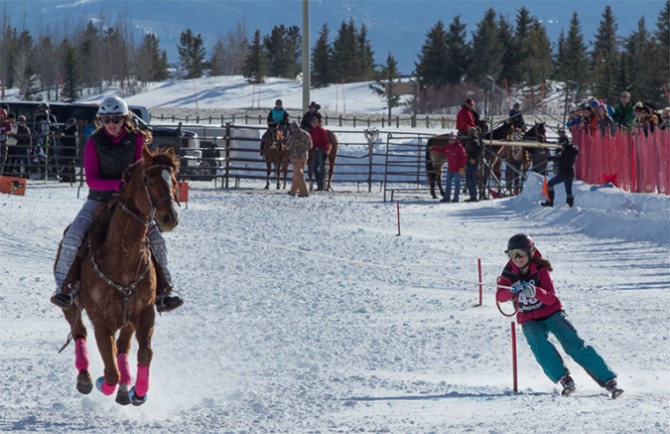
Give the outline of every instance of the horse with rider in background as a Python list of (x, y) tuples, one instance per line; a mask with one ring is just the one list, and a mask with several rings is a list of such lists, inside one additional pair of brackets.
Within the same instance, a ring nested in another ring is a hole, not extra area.
[(287, 184), (288, 167), (290, 162), (288, 152), (286, 148), (286, 131), (275, 123), (271, 123), (270, 127), (263, 135), (261, 139), (260, 150), (261, 155), (264, 159), (266, 164), (266, 184), (265, 189), (269, 189), (271, 174), (274, 172), (278, 189), (282, 188), (286, 188)]

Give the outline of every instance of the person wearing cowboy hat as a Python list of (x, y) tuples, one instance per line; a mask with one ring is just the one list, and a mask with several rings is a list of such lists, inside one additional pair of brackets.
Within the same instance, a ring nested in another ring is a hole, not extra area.
[(323, 124), (322, 116), (319, 112), (321, 107), (317, 102), (312, 101), (309, 106), (309, 110), (305, 113), (302, 119), (300, 126), (301, 129), (308, 131), (312, 128), (311, 122), (312, 118), (317, 118), (319, 122), (319, 126)]

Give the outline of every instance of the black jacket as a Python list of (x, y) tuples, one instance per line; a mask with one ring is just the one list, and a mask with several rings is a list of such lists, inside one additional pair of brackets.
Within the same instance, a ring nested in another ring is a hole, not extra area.
[(575, 177), (575, 170), (574, 168), (577, 156), (579, 155), (579, 149), (573, 143), (568, 143), (562, 147), (561, 152), (555, 156), (550, 157), (549, 159), (557, 163), (558, 169), (559, 174), (569, 177)]

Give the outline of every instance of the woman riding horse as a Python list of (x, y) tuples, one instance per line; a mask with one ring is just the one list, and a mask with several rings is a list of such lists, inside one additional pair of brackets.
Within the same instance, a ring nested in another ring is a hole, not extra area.
[[(127, 103), (119, 97), (109, 97), (103, 101), (98, 110), (97, 120), (98, 128), (87, 141), (84, 156), (84, 172), (89, 191), (87, 200), (69, 227), (66, 229), (62, 243), (62, 250), (55, 265), (56, 290), (50, 301), (65, 310), (72, 306), (79, 278), (78, 267), (73, 267), (77, 259), (77, 253), (94, 218), (95, 210), (118, 193), (123, 185), (123, 173), (130, 164), (141, 159), (144, 146), (152, 140), (149, 132), (136, 130), (130, 118)], [(159, 312), (166, 312), (177, 308), (183, 304), (182, 298), (172, 290), (171, 276), (167, 268), (167, 248), (159, 230), (152, 224), (149, 234), (153, 255), (158, 264), (159, 274), (159, 284), (156, 305)]]

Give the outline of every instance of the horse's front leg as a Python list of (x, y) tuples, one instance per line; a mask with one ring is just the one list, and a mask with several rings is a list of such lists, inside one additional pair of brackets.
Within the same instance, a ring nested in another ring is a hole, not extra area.
[(89, 358), (86, 340), (87, 336), (87, 331), (81, 319), (81, 310), (76, 306), (72, 308), (64, 310), (64, 314), (71, 327), (71, 334), (75, 341), (75, 365), (78, 371), (76, 389), (83, 394), (89, 394), (93, 388), (93, 384), (89, 369)]
[(116, 347), (114, 339), (114, 332), (108, 328), (105, 324), (98, 323), (94, 325), (96, 342), (104, 365), (104, 376), (99, 378), (96, 382), (96, 387), (104, 394), (108, 396), (113, 394), (119, 381), (119, 372), (117, 368), (115, 357), (116, 353)]
[(117, 349), (116, 361), (120, 374), (119, 387), (116, 398), (116, 402), (122, 405), (127, 405), (131, 403), (129, 395), (130, 386), (132, 380), (128, 358), (128, 354), (131, 346), (131, 341), (134, 331), (133, 327), (131, 325), (127, 325), (122, 328), (116, 341)]
[(153, 351), (151, 345), (151, 341), (153, 334), (155, 315), (153, 305), (146, 308), (142, 313), (139, 323), (136, 328), (136, 336), (138, 343), (138, 353), (137, 358), (138, 362), (136, 384), (131, 390), (129, 394), (130, 399), (133, 405), (138, 406), (144, 404), (147, 399), (147, 394), (149, 387), (149, 371), (153, 355)]
[(334, 171), (336, 155), (332, 154), (336, 151), (332, 150), (331, 149), (331, 153), (328, 157), (328, 165), (329, 163), (328, 172), (328, 176), (326, 190), (327, 191), (331, 189), (332, 180), (334, 175)]
[[(267, 189), (269, 189), (270, 181), (270, 177), (272, 169), (272, 163), (267, 160), (266, 161), (266, 184), (264, 188)], [(266, 160), (268, 158), (267, 154), (266, 156)]]

